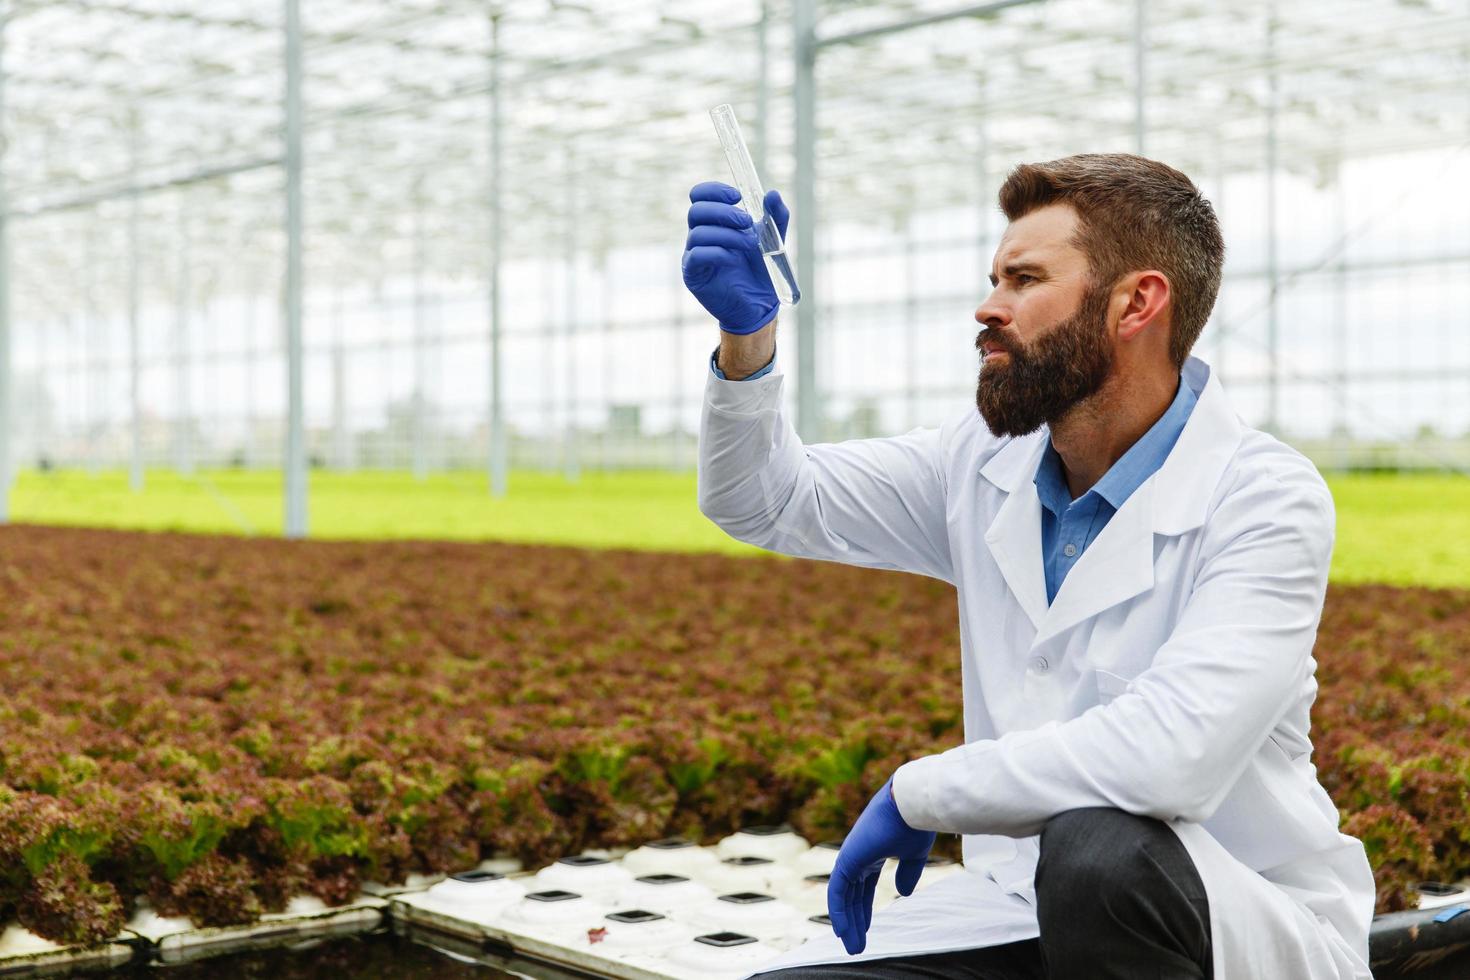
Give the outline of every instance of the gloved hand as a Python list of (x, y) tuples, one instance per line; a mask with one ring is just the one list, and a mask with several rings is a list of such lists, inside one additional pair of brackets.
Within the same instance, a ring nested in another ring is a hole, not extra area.
[(875, 890), (884, 859), (892, 857), (900, 859), (895, 885), (902, 896), (910, 895), (916, 886), (936, 837), (935, 833), (912, 829), (902, 819), (892, 795), (892, 777), (872, 799), (843, 842), (828, 883), (828, 908), (834, 933), (841, 938), (849, 956), (863, 951), (871, 921)]
[[(780, 305), (767, 270), (750, 214), (735, 204), (742, 198), (737, 188), (711, 180), (695, 185), (690, 192), (691, 206), (688, 213), (689, 232), (682, 261), (683, 282), (704, 308), (719, 321), (720, 329), (735, 334), (750, 334), (769, 323), (777, 313)], [(774, 217), (784, 241), (790, 212), (775, 189), (766, 192), (764, 208)]]

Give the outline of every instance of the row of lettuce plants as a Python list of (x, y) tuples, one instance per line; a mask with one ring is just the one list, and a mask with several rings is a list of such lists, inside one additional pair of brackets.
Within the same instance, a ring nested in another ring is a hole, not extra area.
[[(415, 872), (454, 871), (502, 853), (535, 865), (590, 847), (629, 846), (674, 833), (709, 842), (745, 824), (790, 821), (811, 840), (838, 838), (899, 763), (961, 742), (960, 664), (953, 589), (932, 580), (821, 563), (448, 543), (308, 543), (15, 527), (0, 530), (0, 915), (53, 940), (84, 943), (115, 934), (140, 902), (211, 925), (247, 923), (304, 893), (344, 903), (367, 881), (394, 883)], [(1466, 790), (1470, 783), (1470, 597), (1460, 592), (1334, 586), (1320, 632), (1316, 764), (1350, 831), (1365, 838), (1378, 873), (1380, 911), (1412, 905), (1416, 881), (1470, 875)], [(957, 857), (957, 839), (944, 837), (940, 851)]]

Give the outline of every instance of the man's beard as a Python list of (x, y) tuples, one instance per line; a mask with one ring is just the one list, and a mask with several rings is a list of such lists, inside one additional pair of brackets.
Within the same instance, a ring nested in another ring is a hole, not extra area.
[(996, 328), (986, 328), (977, 339), (977, 348), (988, 341), (1000, 345), (1007, 355), (1005, 364), (995, 362), (983, 364), (977, 381), (976, 404), (990, 431), (997, 436), (1024, 436), (1063, 417), (1074, 406), (1099, 390), (1111, 370), (1113, 355), (1105, 326), (1109, 290), (1090, 287), (1079, 303), (1076, 312), (1027, 345)]

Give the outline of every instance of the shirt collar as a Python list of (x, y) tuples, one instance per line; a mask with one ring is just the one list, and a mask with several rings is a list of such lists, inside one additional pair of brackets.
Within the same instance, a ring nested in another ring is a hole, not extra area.
[[(1175, 398), (1155, 424), (1120, 457), (1088, 492), (1095, 492), (1117, 510), (1138, 487), (1161, 466), (1176, 442), (1199, 398), (1181, 376)], [(1034, 480), (1042, 504), (1059, 517), (1072, 503), (1060, 458), (1048, 435)]]

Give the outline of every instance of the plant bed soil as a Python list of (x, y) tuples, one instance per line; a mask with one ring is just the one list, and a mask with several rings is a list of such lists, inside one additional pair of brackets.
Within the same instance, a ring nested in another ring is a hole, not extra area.
[[(584, 848), (630, 846), (677, 833), (709, 844), (743, 825), (789, 822), (812, 841), (839, 837), (898, 764), (962, 742), (958, 632), (953, 588), (928, 578), (814, 562), (495, 544), (307, 542), (12, 526), (0, 528), (0, 915), (60, 943), (114, 936), (139, 899), (207, 926), (246, 923), (302, 892), (344, 903), (367, 881), (397, 882), (410, 872), (459, 871), (499, 853), (536, 866)], [(1316, 650), (1321, 688), (1314, 714), (1315, 764), (1349, 831), (1365, 839), (1379, 879), (1378, 912), (1414, 906), (1414, 882), (1470, 876), (1470, 592), (1377, 586), (1332, 586)], [(944, 835), (938, 851), (957, 857), (959, 839)]]

